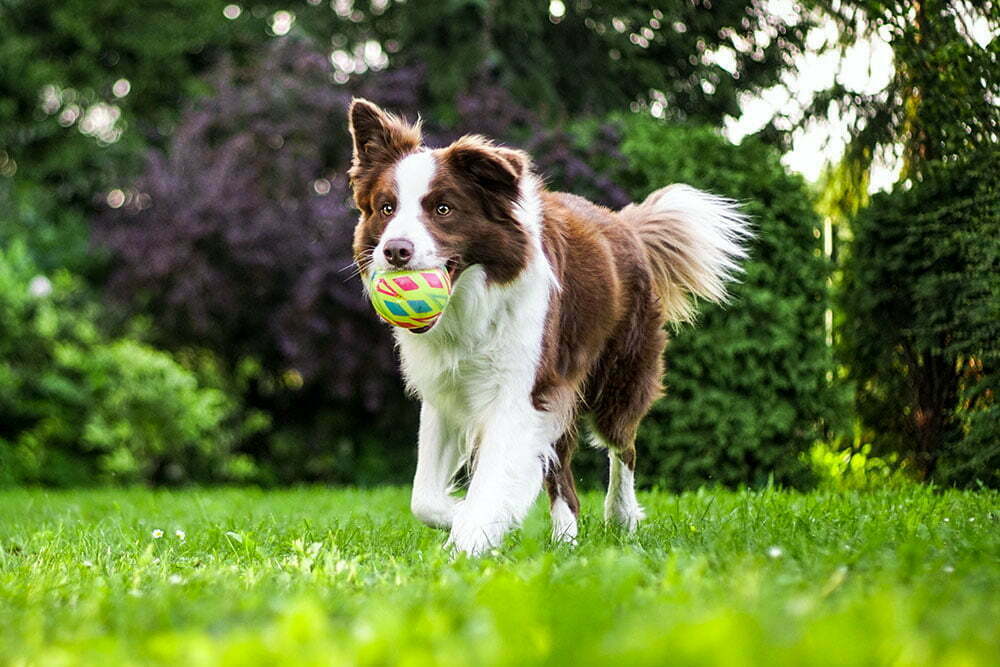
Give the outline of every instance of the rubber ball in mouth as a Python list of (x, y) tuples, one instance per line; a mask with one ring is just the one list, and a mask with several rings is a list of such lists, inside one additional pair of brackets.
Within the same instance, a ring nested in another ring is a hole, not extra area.
[(397, 270), (373, 271), (370, 278), (369, 291), (371, 301), (378, 315), (389, 324), (418, 333), (429, 331), (437, 321), (447, 305), (451, 295), (452, 286), (448, 272), (442, 269), (423, 269), (419, 270)]

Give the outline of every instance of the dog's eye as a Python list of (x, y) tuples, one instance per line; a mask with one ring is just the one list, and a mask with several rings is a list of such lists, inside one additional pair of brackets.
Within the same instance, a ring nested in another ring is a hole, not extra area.
[(435, 211), (437, 215), (442, 216), (447, 216), (451, 212), (451, 208), (448, 204), (442, 203), (436, 207)]
[(381, 214), (385, 216), (390, 216), (394, 211), (394, 206), (390, 203), (385, 203), (380, 209)]

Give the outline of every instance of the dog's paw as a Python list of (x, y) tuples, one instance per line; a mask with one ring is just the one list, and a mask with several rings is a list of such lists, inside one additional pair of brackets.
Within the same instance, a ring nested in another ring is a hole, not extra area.
[(569, 544), (575, 546), (577, 542), (578, 529), (577, 518), (565, 501), (560, 498), (553, 505), (551, 509), (552, 533), (552, 541)]
[(447, 530), (451, 529), (454, 513), (459, 501), (450, 497), (425, 497), (414, 495), (411, 501), (411, 512), (419, 521), (431, 527)]
[(463, 501), (456, 508), (452, 526), (446, 546), (456, 553), (463, 553), (472, 557), (480, 556), (501, 544), (509, 526), (509, 522), (504, 521), (494, 515), (478, 512)]
[(605, 506), (605, 522), (613, 523), (624, 529), (629, 533), (634, 533), (638, 527), (640, 522), (645, 518), (645, 513), (642, 507), (637, 504), (628, 505), (615, 503)]

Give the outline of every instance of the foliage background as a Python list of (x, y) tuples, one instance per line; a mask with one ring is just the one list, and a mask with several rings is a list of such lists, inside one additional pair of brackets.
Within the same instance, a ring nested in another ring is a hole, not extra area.
[(776, 150), (752, 138), (735, 147), (709, 128), (672, 127), (649, 118), (629, 116), (621, 146), (628, 165), (619, 179), (639, 199), (666, 182), (681, 182), (739, 199), (753, 219), (756, 236), (740, 284), (734, 287), (732, 303), (725, 307), (704, 307), (695, 327), (681, 327), (674, 334), (667, 350), (667, 392), (644, 423), (640, 440), (646, 474), (672, 489), (708, 483), (765, 485), (770, 477), (781, 484), (806, 485), (810, 475), (802, 453), (823, 436), (837, 415), (837, 393), (828, 378), (834, 370), (830, 349), (825, 345), (824, 312), (829, 306), (825, 285), (831, 268), (821, 251), (821, 225), (801, 178), (787, 174)]
[[(898, 454), (903, 469), (950, 484), (997, 484), (995, 389), (996, 238), (995, 173), (966, 167), (991, 163), (967, 156), (997, 139), (996, 81), (997, 39), (979, 47), (966, 38), (954, 16), (968, 3), (926, 0), (916, 22), (897, 3), (808, 1), (780, 13), (755, 0), (715, 2), (455, 2), (261, 2), (246, 6), (224, 2), (0, 0), (0, 483), (67, 485), (109, 481), (166, 484), (215, 481), (368, 483), (406, 480), (412, 468), (417, 411), (402, 393), (387, 332), (376, 323), (347, 267), (353, 218), (344, 175), (350, 151), (343, 111), (352, 95), (364, 95), (413, 118), (422, 113), (430, 144), (441, 144), (472, 130), (527, 149), (550, 184), (616, 208), (674, 180), (745, 200), (760, 230), (747, 272), (729, 309), (705, 308), (698, 327), (678, 330), (668, 353), (670, 391), (642, 428), (642, 480), (671, 489), (710, 484), (809, 484), (809, 447), (823, 439), (835, 451)], [(796, 114), (782, 114), (736, 147), (718, 129), (749, 97), (788, 79), (818, 25), (833, 20), (839, 37), (820, 48), (845, 49), (874, 30), (890, 41), (897, 73), (884, 91), (861, 95), (837, 83)], [(913, 339), (928, 357), (963, 364), (943, 398), (949, 426), (933, 437), (899, 427), (920, 407), (891, 385), (916, 374), (898, 372), (899, 348)], [(852, 117), (849, 148), (816, 197), (777, 161), (797, 126), (834, 114)], [(896, 147), (905, 158), (898, 189), (861, 214), (872, 156)], [(837, 246), (826, 260), (816, 202), (836, 227)], [(937, 290), (951, 300), (931, 322), (917, 305)], [(926, 225), (900, 224), (927, 202), (941, 203)], [(1000, 27), (997, 4), (987, 1), (976, 8), (996, 33)], [(942, 462), (929, 475), (912, 453), (932, 450)], [(824, 323), (832, 289), (837, 292), (835, 333)], [(893, 333), (869, 326), (889, 316), (895, 316)], [(902, 278), (918, 266), (931, 269), (922, 281)]]
[(923, 182), (875, 197), (855, 223), (855, 242), (845, 264), (846, 279), (840, 296), (844, 314), (840, 351), (858, 387), (858, 403), (861, 420), (875, 433), (882, 451), (905, 452), (915, 471), (924, 478), (970, 484), (978, 480), (996, 487), (1000, 470), (999, 407), (996, 402), (1000, 352), (1000, 301), (997, 297), (1000, 272), (1000, 193), (996, 179), (1000, 155), (994, 147), (978, 151), (966, 161), (931, 165)]

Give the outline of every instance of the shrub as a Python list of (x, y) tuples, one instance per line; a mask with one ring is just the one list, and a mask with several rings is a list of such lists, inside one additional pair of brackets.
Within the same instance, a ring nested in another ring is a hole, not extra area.
[(654, 479), (670, 489), (706, 484), (764, 484), (770, 479), (783, 484), (805, 484), (811, 478), (803, 454), (823, 432), (825, 424), (836, 415), (837, 398), (831, 385), (832, 355), (825, 342), (824, 311), (828, 307), (826, 285), (831, 268), (822, 253), (819, 222), (801, 178), (786, 173), (775, 151), (752, 138), (735, 147), (710, 129), (670, 126), (649, 117), (635, 115), (619, 118), (623, 136), (621, 151), (627, 160), (618, 177), (637, 201), (666, 184), (680, 182), (743, 201), (757, 232), (741, 283), (733, 286), (729, 307), (702, 306), (697, 325), (678, 327), (667, 348), (666, 396), (655, 405), (639, 432), (639, 471), (646, 480)]
[(844, 312), (839, 351), (856, 386), (855, 406), (878, 452), (897, 452), (919, 477), (965, 486), (977, 482), (1000, 486), (1000, 405), (995, 401), (1000, 384), (1000, 300), (997, 277), (1000, 273), (1000, 188), (995, 177), (1000, 166), (1000, 151), (991, 146), (961, 161), (929, 165), (919, 182), (899, 184), (891, 194), (878, 194), (852, 224), (854, 236), (845, 265), (840, 301)]
[(106, 340), (95, 323), (100, 310), (75, 277), (62, 269), (50, 279), (38, 273), (23, 242), (17, 241), (0, 251), (0, 356), (6, 361), (0, 368), (0, 483), (84, 484), (99, 481), (137, 482), (142, 481), (176, 482), (185, 480), (240, 479), (252, 472), (243, 460), (229, 452), (233, 442), (260, 424), (240, 418), (237, 402), (218, 388), (207, 385), (166, 353), (130, 339)]

